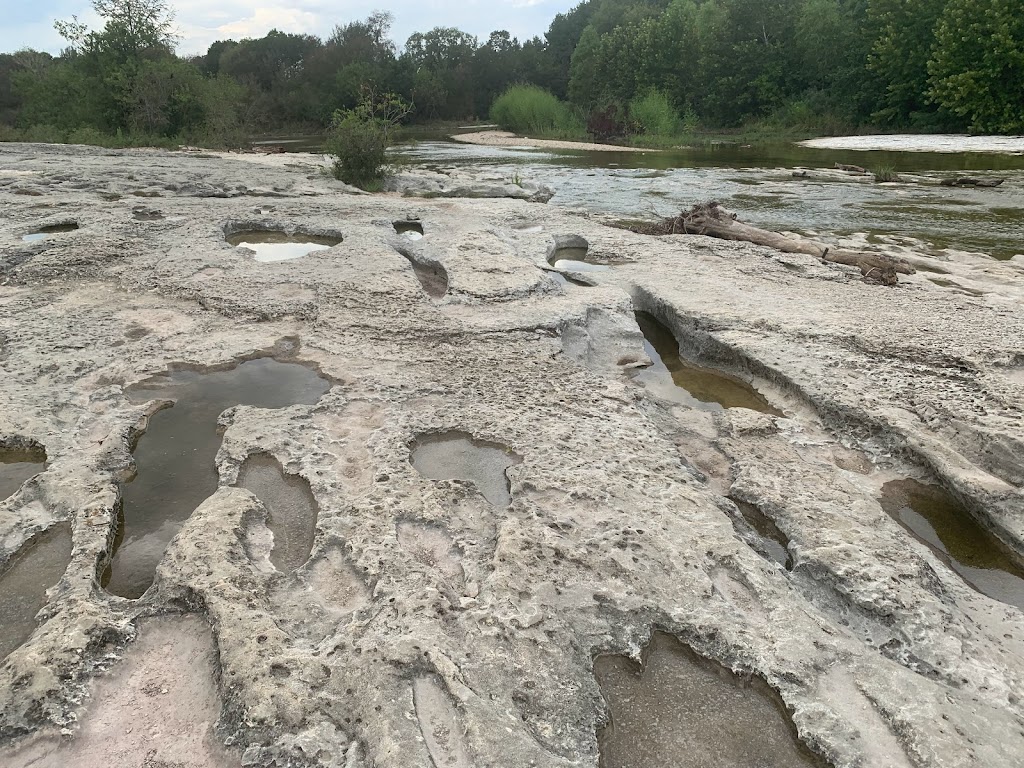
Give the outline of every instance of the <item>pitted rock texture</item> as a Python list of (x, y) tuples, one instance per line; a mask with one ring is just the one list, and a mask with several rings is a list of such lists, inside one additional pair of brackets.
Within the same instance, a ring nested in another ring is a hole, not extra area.
[[(804, 743), (835, 766), (1016, 767), (1024, 750), (1024, 615), (975, 592), (879, 508), (882, 483), (899, 475), (934, 476), (1018, 552), (1024, 551), (1020, 468), (1023, 456), (1020, 306), (997, 296), (967, 297), (911, 281), (893, 289), (866, 285), (848, 269), (805, 258), (799, 278), (767, 249), (682, 236), (653, 239), (606, 227), (585, 215), (515, 200), (426, 200), (350, 194), (308, 160), (0, 144), (0, 335), (5, 376), (0, 377), (0, 438), (33, 441), (46, 448), (48, 467), (0, 504), (0, 563), (55, 522), (70, 522), (74, 545), (70, 564), (38, 615), (36, 632), (0, 664), (0, 737), (19, 760), (53, 727), (88, 741), (91, 679), (116, 681), (144, 616), (187, 612), (210, 624), (216, 649), (211, 676), (222, 702), (216, 734), (243, 765), (427, 768), (440, 765), (597, 766), (597, 732), (609, 712), (592, 673), (596, 654), (638, 654), (655, 628), (679, 637), (704, 657), (764, 679), (784, 701)], [(132, 445), (164, 401), (132, 402), (125, 389), (175, 364), (213, 368), (268, 355), (314, 365), (333, 385), (315, 404), (268, 410), (239, 405), (220, 414), (219, 488), (196, 509), (166, 550), (153, 588), (138, 602), (107, 595), (98, 582), (112, 543), (121, 488), (133, 473)], [(677, 335), (683, 353), (751, 382), (785, 418), (736, 409), (713, 415), (661, 400), (628, 375), (645, 358), (634, 310), (651, 312)], [(255, 495), (235, 486), (244, 461), (266, 455), (308, 482), (319, 508), (312, 554), (293, 574), (274, 568), (267, 511)], [(507, 469), (512, 504), (497, 509), (469, 481), (427, 479), (410, 462), (417, 435), (457, 431), (505, 447), (523, 460)], [(227, 225), (256, 216), (275, 229), (342, 234), (338, 247), (287, 262), (257, 263), (224, 241)], [(545, 272), (552, 234), (574, 233), (590, 244), (589, 258), (617, 265), (592, 276), (593, 288), (559, 284)], [(737, 509), (726, 495), (757, 506), (788, 538), (792, 572), (758, 554), (754, 530), (733, 527)], [(393, 228), (400, 218), (424, 223), (416, 254), (449, 276), (444, 297), (426, 296)], [(20, 234), (72, 216), (80, 229), (24, 244)], [(136, 219), (137, 195), (164, 218)], [(274, 195), (272, 210), (252, 199)]]

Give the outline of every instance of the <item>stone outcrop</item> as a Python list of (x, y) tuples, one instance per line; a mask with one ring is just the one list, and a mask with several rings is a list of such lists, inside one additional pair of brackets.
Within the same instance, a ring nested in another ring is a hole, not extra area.
[[(655, 629), (675, 635), (705, 657), (764, 679), (784, 701), (804, 743), (837, 767), (882, 766), (1012, 768), (1024, 753), (1024, 614), (975, 592), (882, 511), (877, 491), (888, 478), (934, 477), (1018, 553), (1024, 553), (1023, 315), (1003, 294), (969, 297), (914, 280), (892, 287), (865, 284), (856, 270), (746, 244), (683, 236), (652, 238), (604, 226), (585, 215), (519, 200), (422, 199), (349, 193), (306, 160), (0, 144), (0, 439), (44, 446), (48, 466), (0, 505), (0, 565), (38, 532), (67, 520), (75, 541), (68, 569), (49, 593), (32, 637), (0, 663), (0, 762), (26, 766), (44, 738), (93, 738), (87, 713), (104, 702), (121, 657), (162, 625), (146, 617), (186, 614), (212, 628), (223, 764), (400, 768), (440, 766), (597, 766), (597, 731), (608, 714), (592, 671), (595, 654), (637, 654)], [(237, 406), (221, 414), (220, 487), (193, 514), (166, 551), (153, 586), (138, 602), (112, 597), (99, 584), (114, 537), (121, 488), (133, 475), (132, 446), (163, 401), (133, 402), (124, 390), (174, 365), (220, 367), (263, 354), (312, 364), (334, 384), (318, 403), (271, 410)], [(674, 332), (685, 354), (751, 382), (785, 417), (737, 409), (715, 414), (663, 402), (630, 377), (647, 359), (633, 310), (649, 311)], [(307, 480), (319, 508), (311, 558), (291, 574), (274, 569), (265, 507), (235, 482), (246, 457), (259, 454)], [(510, 506), (494, 507), (468, 480), (429, 480), (409, 460), (418, 436), (449, 430), (510, 449)], [(263, 264), (225, 242), (226, 228), (246, 226), (342, 234), (342, 243), (295, 260)], [(557, 282), (546, 259), (553, 242), (569, 234), (585, 238), (592, 258), (615, 267), (588, 275), (589, 287)], [(757, 506), (790, 541), (791, 571), (763, 557), (731, 498)], [(444, 296), (426, 296), (393, 221), (421, 221), (415, 255), (448, 275)], [(19, 239), (42, 225), (73, 220), (80, 228), (33, 243)], [(134, 218), (139, 196), (164, 218)]]

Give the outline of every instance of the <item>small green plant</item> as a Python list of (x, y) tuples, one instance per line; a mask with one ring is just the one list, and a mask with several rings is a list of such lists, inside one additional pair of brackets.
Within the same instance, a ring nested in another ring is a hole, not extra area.
[(379, 94), (370, 88), (364, 88), (362, 98), (356, 109), (336, 111), (325, 144), (327, 153), (334, 156), (333, 175), (342, 181), (368, 191), (379, 191), (387, 174), (387, 149), (393, 138), (395, 129), (412, 110), (412, 106), (391, 92)]
[(873, 173), (875, 181), (879, 183), (896, 182), (902, 181), (901, 180), (894, 167), (890, 165), (882, 165), (874, 169)]

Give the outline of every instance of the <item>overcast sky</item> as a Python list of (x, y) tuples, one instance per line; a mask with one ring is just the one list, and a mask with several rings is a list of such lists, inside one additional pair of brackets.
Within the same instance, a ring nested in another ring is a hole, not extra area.
[[(553, 16), (578, 4), (579, 0), (390, 0), (383, 2), (334, 0), (290, 0), (283, 2), (268, 0), (170, 0), (176, 12), (176, 25), (181, 38), (179, 54), (204, 53), (209, 44), (218, 39), (260, 37), (273, 28), (292, 33), (311, 33), (325, 38), (336, 24), (366, 17), (376, 9), (390, 10), (396, 18), (391, 36), (401, 45), (414, 31), (426, 31), (436, 26), (455, 26), (484, 39), (494, 29), (504, 29), (522, 40), (545, 32)], [(76, 15), (92, 27), (100, 26), (88, 0), (0, 0), (0, 53), (27, 47), (58, 53), (62, 47), (62, 41), (53, 28), (53, 21)]]

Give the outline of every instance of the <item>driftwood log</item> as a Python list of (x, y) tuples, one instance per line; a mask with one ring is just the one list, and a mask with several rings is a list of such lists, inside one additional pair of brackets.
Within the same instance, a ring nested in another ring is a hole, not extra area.
[(722, 239), (748, 242), (769, 247), (787, 253), (799, 253), (814, 256), (828, 262), (858, 267), (866, 280), (886, 285), (894, 285), (898, 282), (897, 273), (912, 274), (916, 271), (905, 260), (879, 253), (839, 249), (809, 240), (792, 238), (738, 221), (737, 214), (728, 211), (713, 201), (696, 205), (689, 211), (682, 211), (678, 217), (664, 219), (651, 225), (634, 226), (633, 231), (657, 235), (680, 234), (705, 235)]
[(967, 186), (982, 187), (997, 187), (1003, 183), (1004, 179), (990, 179), (962, 176), (944, 179), (939, 183), (943, 186), (954, 187), (963, 187)]

